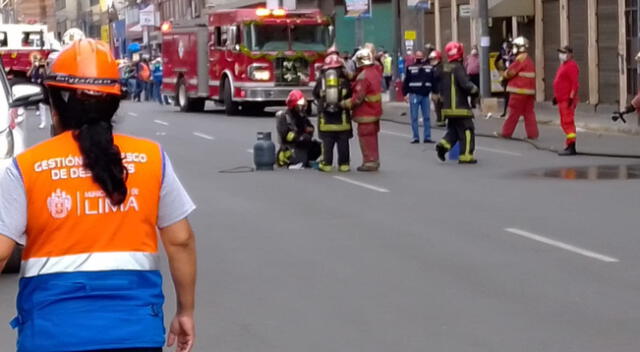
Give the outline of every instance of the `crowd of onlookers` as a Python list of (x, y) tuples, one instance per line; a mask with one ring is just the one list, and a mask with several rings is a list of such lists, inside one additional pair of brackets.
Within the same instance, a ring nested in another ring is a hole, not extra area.
[(154, 101), (160, 104), (169, 104), (168, 98), (161, 93), (162, 79), (163, 74), (162, 59), (158, 57), (150, 61), (148, 56), (143, 56), (135, 55), (132, 59), (124, 59), (120, 60), (119, 65), (120, 75), (122, 86), (126, 92), (129, 99), (133, 101)]

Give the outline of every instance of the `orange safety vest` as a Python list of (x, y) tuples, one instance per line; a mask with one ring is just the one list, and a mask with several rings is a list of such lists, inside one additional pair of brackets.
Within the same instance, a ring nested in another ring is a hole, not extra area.
[(528, 95), (536, 95), (536, 84), (535, 79), (536, 75), (535, 70), (535, 65), (527, 53), (522, 53), (517, 56), (513, 64), (510, 65), (506, 72), (506, 74), (509, 79), (507, 87), (507, 92), (515, 94)]
[[(158, 266), (157, 216), (163, 175), (163, 152), (158, 144), (147, 140), (121, 135), (114, 135), (114, 142), (121, 149), (124, 164), (128, 171), (127, 187), (128, 195), (122, 205), (113, 206), (83, 165), (81, 153), (71, 132), (65, 132), (30, 149), (16, 157), (16, 163), (23, 179), (27, 202), (26, 245), (24, 249), (18, 305), (18, 316), (12, 324), (19, 330), (18, 351), (44, 351), (65, 349), (84, 350), (102, 349), (120, 343), (129, 344), (138, 342), (150, 346), (163, 346), (161, 277)], [(118, 331), (110, 329), (127, 323), (134, 316), (137, 326)], [(65, 317), (64, 327), (54, 323), (60, 313)], [(36, 341), (29, 337), (37, 331), (39, 337)]]

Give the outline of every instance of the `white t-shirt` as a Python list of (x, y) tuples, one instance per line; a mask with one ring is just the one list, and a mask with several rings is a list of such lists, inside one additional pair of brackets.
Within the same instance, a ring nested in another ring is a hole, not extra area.
[[(15, 160), (0, 172), (0, 234), (10, 238), (22, 245), (26, 243), (27, 205), (25, 186)], [(180, 182), (167, 155), (163, 152), (164, 171), (159, 202), (157, 228), (165, 228), (187, 217), (196, 207)]]

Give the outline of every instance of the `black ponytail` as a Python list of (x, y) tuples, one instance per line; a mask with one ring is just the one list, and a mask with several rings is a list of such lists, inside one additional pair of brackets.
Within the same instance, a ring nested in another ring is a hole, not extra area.
[(128, 192), (126, 182), (128, 174), (123, 162), (120, 149), (114, 143), (112, 119), (119, 107), (120, 97), (109, 95), (95, 95), (90, 92), (76, 91), (50, 87), (51, 101), (60, 121), (61, 128), (66, 131), (71, 130), (83, 157), (83, 166), (91, 172), (93, 179), (107, 195), (113, 205), (121, 205), (125, 200)]

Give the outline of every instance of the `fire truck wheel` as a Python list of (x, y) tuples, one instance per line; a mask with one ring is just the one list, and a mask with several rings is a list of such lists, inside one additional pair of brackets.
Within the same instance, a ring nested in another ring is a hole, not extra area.
[(22, 247), (21, 246), (17, 246), (12, 254), (10, 258), (7, 262), (2, 272), (4, 274), (14, 274), (19, 272), (20, 271), (22, 251)]
[(224, 82), (224, 99), (225, 113), (228, 115), (237, 115), (239, 110), (239, 105), (238, 103), (233, 101), (231, 85), (228, 79), (227, 78)]
[(178, 83), (177, 92), (177, 104), (182, 112), (203, 112), (205, 104), (205, 100), (196, 98), (196, 99), (188, 97), (186, 86), (184, 79), (180, 79)]

